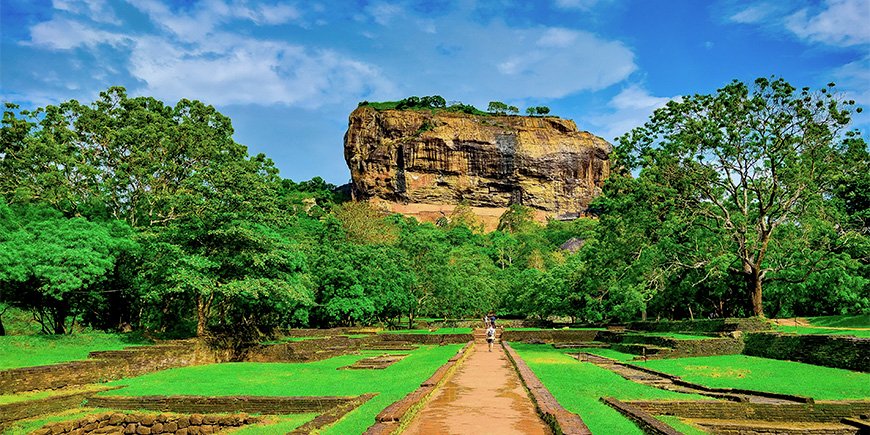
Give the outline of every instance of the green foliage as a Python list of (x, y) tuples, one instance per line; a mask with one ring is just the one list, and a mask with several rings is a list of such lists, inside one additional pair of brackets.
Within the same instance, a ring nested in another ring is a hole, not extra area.
[[(783, 80), (757, 79), (753, 88), (736, 81), (710, 95), (687, 96), (656, 111), (649, 122), (619, 138), (616, 155), (625, 174), (611, 177), (605, 185), (603, 197), (594, 205), (601, 213), (602, 245), (596, 255), (609, 264), (620, 264), (613, 275), (603, 272), (587, 284), (598, 286), (596, 293), (611, 296), (613, 291), (633, 294), (638, 306), (688, 315), (763, 315), (766, 308), (772, 315), (806, 312), (846, 313), (866, 311), (868, 277), (860, 259), (865, 257), (866, 236), (856, 231), (838, 231), (849, 219), (844, 202), (830, 200), (836, 193), (835, 179), (861, 180), (857, 175), (840, 176), (842, 166), (857, 166), (855, 174), (868, 172), (865, 143), (854, 135), (840, 135), (848, 123), (853, 102), (840, 100), (828, 86), (813, 94), (808, 88), (797, 90)], [(640, 169), (638, 178), (628, 177), (627, 172)], [(762, 287), (768, 288), (767, 298), (762, 298)]]
[[(49, 333), (71, 331), (76, 324), (100, 329), (139, 328), (169, 336), (229, 332), (248, 341), (261, 341), (278, 327), (376, 324), (397, 328), (402, 319), (476, 317), (494, 309), (500, 314), (590, 322), (634, 320), (642, 313), (665, 318), (722, 317), (757, 313), (761, 282), (765, 289), (764, 308), (771, 316), (870, 313), (870, 241), (867, 230), (868, 150), (859, 133), (840, 134), (852, 107), (828, 91), (796, 90), (782, 80), (763, 80), (752, 89), (736, 81), (713, 95), (697, 95), (669, 104), (644, 125), (619, 139), (617, 168), (591, 209), (599, 218), (538, 224), (531, 209), (515, 203), (502, 215), (497, 230), (487, 234), (469, 204), (461, 204), (435, 225), (384, 213), (365, 203), (348, 202), (347, 192), (318, 178), (300, 182), (279, 178), (272, 161), (233, 141), (231, 121), (207, 104), (185, 99), (172, 106), (148, 97), (129, 98), (123, 88), (110, 88), (89, 105), (73, 101), (28, 111), (7, 104), (0, 130), (0, 333), (4, 334), (3, 314), (28, 309)], [(382, 103), (360, 103), (377, 109), (448, 111), (486, 115), (472, 106), (430, 95)], [(493, 100), (487, 110), (498, 115), (518, 113), (518, 108)], [(547, 106), (529, 107), (530, 116), (548, 115)], [(559, 247), (574, 238), (570, 251)], [(423, 122), (419, 133), (434, 127)]]
[(829, 400), (864, 399), (870, 396), (870, 374), (847, 370), (824, 367), (796, 362), (775, 360), (742, 355), (719, 356), (653, 360), (636, 364), (678, 376), (687, 381), (713, 387), (757, 390), (812, 397), (817, 400)]
[(19, 206), (10, 207), (0, 200), (0, 213), (7, 218), (0, 232), (0, 287), (3, 302), (30, 310), (45, 332), (59, 334), (69, 331), (72, 325), (65, 324), (70, 315), (73, 322), (101, 300), (106, 289), (102, 285), (115, 270), (117, 257), (136, 247), (130, 239), (130, 228), (123, 222), (118, 221), (102, 223), (92, 222), (80, 217), (68, 219), (48, 207)]
[(529, 116), (547, 116), (550, 112), (550, 108), (546, 106), (531, 106), (526, 109), (526, 114)]

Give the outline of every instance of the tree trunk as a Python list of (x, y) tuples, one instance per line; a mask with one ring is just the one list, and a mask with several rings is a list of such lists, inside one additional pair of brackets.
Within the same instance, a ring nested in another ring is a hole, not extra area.
[(749, 270), (744, 272), (746, 283), (747, 292), (750, 297), (751, 303), (751, 308), (754, 316), (764, 317), (762, 299), (762, 277), (755, 268), (749, 268)]
[(62, 308), (58, 308), (54, 310), (52, 323), (53, 323), (54, 334), (61, 335), (66, 332), (65, 325), (66, 314), (66, 310)]
[(196, 333), (198, 337), (204, 336), (206, 332), (207, 320), (209, 313), (211, 304), (215, 295), (212, 293), (206, 301), (202, 294), (197, 295), (197, 329)]
[(0, 315), (0, 336), (5, 336), (6, 334), (5, 328), (2, 321), (2, 315)]

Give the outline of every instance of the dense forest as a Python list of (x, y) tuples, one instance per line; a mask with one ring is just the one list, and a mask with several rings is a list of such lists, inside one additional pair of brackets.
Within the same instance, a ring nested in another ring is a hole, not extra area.
[(72, 101), (28, 111), (7, 103), (0, 132), (0, 335), (3, 313), (11, 307), (30, 312), (46, 333), (63, 334), (80, 325), (101, 329), (131, 328), (178, 336), (233, 330), (269, 331), (275, 328), (412, 323), (415, 317), (459, 318), (496, 310), (500, 315), (592, 323), (641, 318), (664, 319), (762, 315), (777, 316), (870, 313), (870, 157), (863, 137), (846, 129), (856, 108), (827, 86), (817, 91), (795, 88), (781, 80), (760, 79), (750, 86), (736, 81), (709, 95), (688, 96), (659, 110), (643, 125), (617, 139), (614, 172), (590, 210), (593, 218), (535, 223), (530, 209), (515, 204), (501, 217), (498, 230), (487, 233), (464, 204), (434, 224), (379, 212), (366, 203), (353, 202), (320, 178), (299, 182), (281, 178), (272, 161), (234, 142), (231, 121), (207, 104), (183, 99), (172, 107), (150, 97), (128, 97), (123, 88), (109, 88), (92, 105)]

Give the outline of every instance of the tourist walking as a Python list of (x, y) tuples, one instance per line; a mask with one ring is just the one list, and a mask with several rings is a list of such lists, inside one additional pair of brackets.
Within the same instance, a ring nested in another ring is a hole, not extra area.
[(486, 332), (486, 340), (488, 344), (488, 352), (492, 352), (493, 345), (495, 338), (496, 332), (495, 328), (491, 323), (490, 325)]

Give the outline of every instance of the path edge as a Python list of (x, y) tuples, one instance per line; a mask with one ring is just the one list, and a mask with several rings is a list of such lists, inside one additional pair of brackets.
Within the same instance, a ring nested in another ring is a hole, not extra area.
[(363, 435), (390, 435), (397, 434), (409, 424), (427, 401), (440, 386), (452, 377), (458, 367), (474, 350), (474, 341), (469, 341), (451, 358), (434, 372), (427, 380), (423, 381), (419, 387), (404, 397), (388, 406), (376, 416), (375, 423), (365, 431)]
[(545, 421), (555, 435), (591, 435), (592, 433), (583, 421), (580, 416), (565, 409), (555, 398), (523, 360), (509, 344), (502, 340), (501, 344), (529, 394), (541, 419)]

